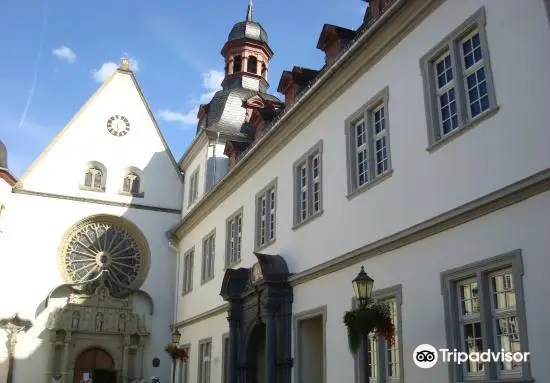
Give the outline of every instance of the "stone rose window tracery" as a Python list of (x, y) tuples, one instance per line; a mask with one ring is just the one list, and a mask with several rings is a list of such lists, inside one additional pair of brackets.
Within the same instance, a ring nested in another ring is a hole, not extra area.
[(87, 283), (96, 277), (103, 270), (108, 271), (105, 281), (105, 285), (114, 297), (125, 297), (133, 290), (139, 288), (146, 276), (149, 265), (149, 250), (145, 239), (137, 227), (122, 218), (111, 216), (95, 216), (82, 221), (69, 230), (66, 236), (60, 258), (62, 271), (66, 281), (72, 284), (81, 284), (75, 287), (90, 293), (96, 288), (99, 281)]

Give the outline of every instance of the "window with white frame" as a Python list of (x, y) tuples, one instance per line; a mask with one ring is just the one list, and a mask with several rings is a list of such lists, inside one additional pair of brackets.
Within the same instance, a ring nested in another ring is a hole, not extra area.
[(210, 280), (214, 277), (214, 271), (215, 249), (215, 243), (216, 235), (214, 230), (203, 241), (203, 252), (202, 263), (201, 282), (203, 283)]
[(208, 340), (203, 340), (199, 342), (199, 360), (198, 383), (210, 383), (211, 379), (211, 358), (212, 344), (211, 339), (206, 339)]
[(182, 288), (182, 294), (186, 294), (192, 291), (193, 285), (193, 274), (194, 252), (194, 247), (187, 251), (184, 255), (183, 269)]
[(309, 150), (294, 164), (294, 192), (295, 196), (294, 211), (294, 224), (296, 226), (308, 221), (322, 212), (322, 141), (320, 141)]
[(275, 240), (276, 220), (276, 201), (277, 183), (275, 179), (256, 195), (256, 239), (255, 246), (257, 250), (272, 242)]
[(421, 59), (429, 132), (429, 144), (433, 145), (445, 139), (455, 132), (468, 127), (497, 108), (496, 98), (493, 84), (485, 25), (485, 9), (481, 8), (473, 15), (451, 33), (431, 51)]
[[(490, 351), (517, 352), (521, 353), (528, 352), (526, 335), (522, 280), (522, 268), (521, 251), (512, 252), (446, 272), (442, 273), (442, 281), (446, 312), (448, 320), (447, 327), (448, 348), (468, 353)], [(469, 380), (499, 382), (511, 379), (531, 379), (529, 362), (508, 361), (486, 362), (469, 361), (460, 365), (453, 366), (451, 373), (451, 381), (460, 381)]]
[(241, 260), (242, 230), (242, 208), (235, 213), (227, 220), (226, 250), (226, 266), (231, 266), (237, 263)]
[(348, 194), (364, 188), (391, 171), (391, 165), (388, 118), (389, 89), (386, 87), (372, 98), (358, 111), (346, 121), (346, 128), (348, 163)]
[(188, 206), (190, 206), (194, 203), (195, 203), (198, 198), (199, 175), (199, 169), (196, 169), (191, 175), (189, 181), (189, 191), (188, 202)]
[[(374, 383), (400, 383), (404, 382), (403, 371), (403, 364), (401, 334), (401, 298), (402, 300), (401, 285), (373, 292), (373, 297), (377, 302), (387, 304), (390, 310), (390, 315), (395, 328), (395, 334), (393, 342), (389, 342), (383, 337), (378, 337), (374, 334), (369, 334), (369, 348), (368, 353), (369, 357), (370, 373), (369, 382)], [(364, 370), (364, 361), (360, 359), (363, 354), (363, 345), (361, 345), (359, 350), (355, 357), (355, 382), (363, 382)], [(354, 299), (354, 308), (358, 307), (358, 301)]]

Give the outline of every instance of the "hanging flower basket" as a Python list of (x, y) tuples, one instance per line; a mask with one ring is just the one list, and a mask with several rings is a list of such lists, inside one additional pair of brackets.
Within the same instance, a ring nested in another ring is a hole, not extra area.
[(170, 355), (172, 359), (179, 359), (182, 361), (187, 361), (188, 357), (186, 350), (184, 348), (180, 348), (175, 346), (171, 344), (170, 344), (165, 347), (165, 351)]
[(356, 354), (361, 344), (362, 337), (374, 332), (375, 336), (383, 336), (388, 342), (393, 343), (395, 331), (391, 318), (389, 306), (381, 303), (375, 303), (364, 308), (360, 308), (346, 312), (343, 321), (347, 328), (348, 336), (348, 342), (349, 348), (352, 354)]

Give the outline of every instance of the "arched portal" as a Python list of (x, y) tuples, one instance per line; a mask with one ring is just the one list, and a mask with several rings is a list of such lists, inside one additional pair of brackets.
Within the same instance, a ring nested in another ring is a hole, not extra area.
[(114, 360), (110, 354), (101, 348), (96, 347), (85, 350), (81, 353), (75, 361), (74, 372), (74, 383), (81, 383), (85, 374), (92, 378), (94, 383), (116, 383), (116, 373)]
[(247, 348), (247, 358), (249, 362), (249, 367), (247, 371), (246, 383), (262, 383), (267, 381), (266, 376), (266, 327), (264, 323), (257, 323), (251, 331), (248, 341)]

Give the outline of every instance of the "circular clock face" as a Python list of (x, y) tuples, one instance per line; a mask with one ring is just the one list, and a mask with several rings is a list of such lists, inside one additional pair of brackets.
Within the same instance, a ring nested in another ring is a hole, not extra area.
[(107, 124), (107, 128), (109, 132), (115, 136), (124, 136), (129, 132), (130, 128), (130, 124), (127, 118), (123, 116), (119, 115), (114, 115), (108, 119)]

